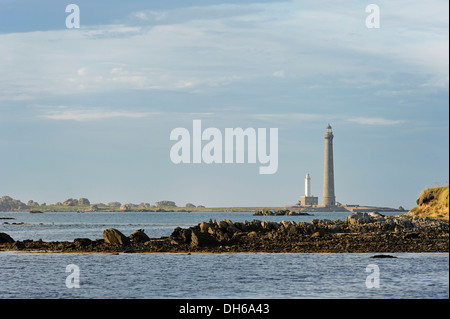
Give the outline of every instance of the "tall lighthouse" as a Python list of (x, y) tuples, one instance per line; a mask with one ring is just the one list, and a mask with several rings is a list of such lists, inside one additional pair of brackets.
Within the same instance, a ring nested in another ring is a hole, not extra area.
[(324, 137), (325, 139), (325, 150), (324, 173), (323, 198), (323, 206), (335, 206), (335, 198), (334, 179), (333, 156), (333, 135), (332, 128), (329, 123)]

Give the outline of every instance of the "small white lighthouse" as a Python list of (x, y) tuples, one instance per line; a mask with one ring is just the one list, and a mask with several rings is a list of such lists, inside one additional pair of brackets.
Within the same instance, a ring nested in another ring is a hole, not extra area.
[(311, 179), (309, 173), (307, 173), (305, 179), (305, 197), (309, 197), (311, 196), (310, 181)]
[(305, 177), (305, 196), (301, 197), (299, 203), (298, 201), (298, 205), (303, 206), (311, 206), (318, 205), (318, 197), (315, 197), (311, 195), (311, 178), (308, 172)]

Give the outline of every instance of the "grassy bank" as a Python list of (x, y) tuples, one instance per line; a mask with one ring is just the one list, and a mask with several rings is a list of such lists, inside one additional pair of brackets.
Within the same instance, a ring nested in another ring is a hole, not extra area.
[(437, 187), (429, 188), (423, 190), (420, 195), (416, 202), (418, 206), (414, 207), (408, 214), (415, 216), (422, 217), (428, 217), (439, 218), (449, 220), (449, 186), (441, 186)]

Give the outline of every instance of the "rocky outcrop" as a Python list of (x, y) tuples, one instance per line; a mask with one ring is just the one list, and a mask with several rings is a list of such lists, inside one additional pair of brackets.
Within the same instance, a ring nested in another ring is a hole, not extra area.
[(448, 251), (448, 236), (449, 226), (448, 222), (432, 219), (410, 218), (406, 216), (385, 216), (374, 212), (372, 213), (356, 213), (343, 220), (314, 219), (310, 222), (283, 221), (279, 222), (254, 220), (234, 223), (228, 220), (203, 222), (196, 226), (186, 229), (177, 228), (169, 237), (172, 243), (189, 247), (211, 247), (228, 246), (240, 251), (284, 251), (335, 252), (352, 251), (356, 252), (397, 251)]
[(164, 200), (162, 201), (156, 202), (156, 206), (159, 207), (167, 206), (176, 207), (176, 206), (175, 202), (166, 200)]
[(90, 205), (90, 201), (86, 198), (82, 198), (78, 199), (77, 205), (80, 206), (86, 206)]
[(67, 199), (62, 202), (63, 207), (64, 206), (77, 206), (78, 204), (78, 200), (71, 198), (69, 198)]
[(0, 244), (9, 243), (14, 243), (14, 241), (8, 234), (1, 232), (0, 233)]
[(312, 216), (314, 215), (304, 212), (299, 212), (287, 210), (279, 210), (275, 211), (263, 210), (259, 210), (255, 212), (254, 211), (253, 216)]
[(0, 198), (0, 211), (5, 211), (3, 212), (10, 211), (20, 211), (26, 209), (26, 205), (22, 202), (20, 200), (16, 200), (8, 196), (4, 196)]
[(137, 208), (140, 209), (147, 209), (151, 208), (151, 207), (150, 203), (144, 202), (143, 202), (139, 204)]
[(105, 243), (113, 245), (121, 246), (130, 244), (130, 239), (127, 237), (122, 233), (116, 229), (112, 228), (108, 228), (110, 229), (105, 229), (103, 232), (103, 238), (105, 242)]
[(240, 222), (234, 222), (227, 220), (203, 222), (195, 226), (187, 228), (177, 227), (169, 237), (149, 238), (142, 229), (134, 232), (128, 237), (119, 231), (111, 228), (103, 231), (103, 239), (92, 240), (80, 237), (72, 242), (50, 242), (27, 240), (18, 243), (4, 233), (0, 233), (0, 250), (26, 250), (76, 252), (299, 252), (369, 252), (374, 253), (403, 252), (449, 252), (449, 222), (441, 219), (411, 217), (407, 215), (387, 216), (373, 212), (371, 213), (356, 213), (342, 220), (315, 219), (309, 222), (280, 221), (280, 222), (255, 220)]
[(32, 200), (30, 200), (27, 202), (27, 206), (39, 206), (39, 203)]

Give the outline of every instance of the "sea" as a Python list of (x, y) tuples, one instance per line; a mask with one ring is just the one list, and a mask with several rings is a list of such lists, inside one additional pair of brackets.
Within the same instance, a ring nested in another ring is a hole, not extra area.
[[(82, 253), (52, 253), (8, 251), (0, 253), (0, 299), (226, 299), (449, 299), (449, 253), (389, 253), (393, 258), (370, 258), (380, 253), (145, 253), (94, 254)], [(143, 229), (148, 236), (155, 238), (169, 236), (176, 227), (188, 228), (203, 221), (228, 219), (234, 222), (256, 219), (277, 221), (288, 220), (309, 222), (313, 219), (345, 219), (350, 213), (316, 213), (312, 216), (252, 216), (252, 212), (92, 212), (47, 212), (40, 214), (32, 214), (25, 212), (0, 212), (0, 231), (8, 234), (15, 240), (72, 241), (76, 238), (100, 239), (105, 228), (115, 228), (127, 235), (138, 229)], [(398, 213), (383, 213), (392, 216)]]

